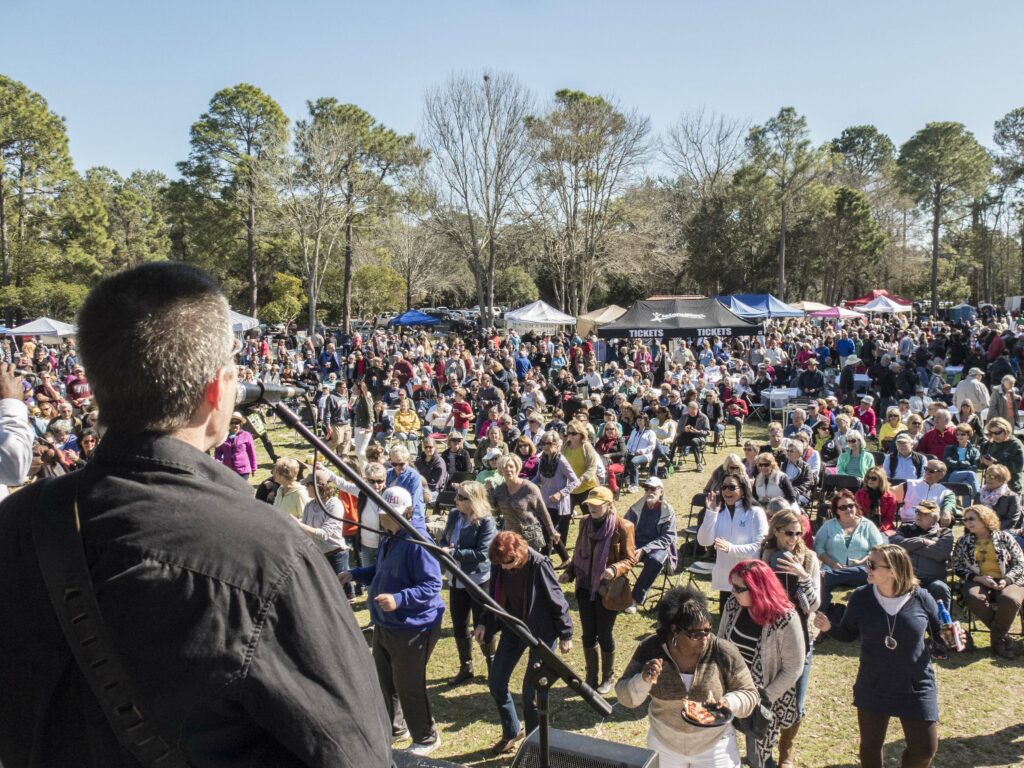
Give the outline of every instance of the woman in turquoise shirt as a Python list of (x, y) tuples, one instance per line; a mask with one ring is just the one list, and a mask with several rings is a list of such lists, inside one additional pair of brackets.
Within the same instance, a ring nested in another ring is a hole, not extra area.
[(839, 457), (836, 468), (837, 474), (853, 476), (862, 480), (867, 470), (875, 466), (873, 455), (866, 450), (866, 443), (862, 434), (851, 429), (846, 438), (847, 446)]
[(815, 538), (815, 549), (822, 564), (821, 611), (826, 611), (831, 607), (832, 590), (839, 586), (862, 586), (867, 583), (867, 562), (871, 548), (887, 541), (873, 522), (862, 517), (861, 512), (854, 495), (851, 491), (844, 489), (836, 493), (831, 500), (832, 515), (819, 530)]

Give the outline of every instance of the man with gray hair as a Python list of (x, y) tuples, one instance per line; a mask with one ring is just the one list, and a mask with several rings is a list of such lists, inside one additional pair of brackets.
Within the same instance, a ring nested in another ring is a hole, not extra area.
[(157, 744), (164, 743), (174, 765), (235, 766), (390, 766), (390, 725), (363, 640), (336, 577), (318, 548), (292, 521), (254, 500), (246, 481), (207, 454), (224, 439), (237, 400), (235, 353), (226, 300), (210, 276), (186, 264), (155, 261), (105, 279), (90, 292), (79, 315), (78, 341), (106, 433), (91, 462), (71, 476), (33, 484), (0, 504), (0, 614), (14, 618), (0, 635), (0, 760), (6, 765), (107, 767), (139, 764), (127, 724), (113, 715), (108, 688), (93, 679), (105, 674), (72, 653), (73, 621), (57, 596), (51, 604), (54, 553), (82, 561), (80, 578), (68, 569), (57, 577), (83, 585), (77, 595), (94, 596), (100, 614), (86, 611), (106, 658), (124, 670), (122, 689), (135, 688), (130, 705)]

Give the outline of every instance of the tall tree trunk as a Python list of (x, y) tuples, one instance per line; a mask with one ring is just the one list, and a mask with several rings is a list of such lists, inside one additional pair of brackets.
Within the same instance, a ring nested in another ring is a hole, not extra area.
[(937, 184), (933, 197), (932, 247), (931, 281), (930, 285), (931, 295), (931, 312), (933, 316), (937, 316), (938, 310), (937, 288), (939, 253), (939, 238), (941, 219), (941, 205), (942, 199), (941, 190)]
[[(10, 250), (8, 234), (7, 203), (7, 193), (6, 182), (3, 172), (3, 166), (0, 164), (0, 269), (1, 273), (0, 280), (3, 286), (9, 286), (11, 281), (10, 268)], [(5, 307), (5, 321), (8, 327), (13, 327), (14, 318), (12, 307)], [(1022, 280), (1024, 280), (1024, 272), (1022, 272)]]
[(353, 214), (350, 208), (345, 220), (344, 229), (344, 240), (343, 257), (344, 261), (343, 280), (342, 319), (343, 332), (348, 334), (350, 327), (351, 288), (352, 284), (353, 262)]
[(486, 282), (487, 318), (488, 316), (487, 324), (491, 326), (495, 326), (494, 307), (494, 281), (496, 257), (496, 242), (495, 233), (492, 229), (488, 234), (487, 255)]
[(1022, 219), (1020, 235), (1020, 263), (1019, 282), (1018, 287), (1020, 295), (1024, 295), (1024, 219)]
[(785, 301), (786, 293), (785, 258), (786, 237), (787, 215), (787, 205), (785, 196), (783, 196), (781, 207), (780, 237), (778, 261), (778, 297), (781, 301)]
[(250, 190), (246, 220), (248, 296), (249, 312), (251, 316), (257, 317), (258, 291), (255, 246), (255, 234), (256, 218), (254, 192), (250, 181)]

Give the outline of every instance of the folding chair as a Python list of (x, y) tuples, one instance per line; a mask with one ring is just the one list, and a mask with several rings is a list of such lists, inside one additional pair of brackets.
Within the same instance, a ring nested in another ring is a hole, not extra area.
[[(888, 454), (882, 451), (872, 451), (871, 454), (874, 460), (876, 466), (882, 467), (884, 470), (884, 465)], [(886, 474), (888, 475), (888, 471)]]
[(652, 595), (657, 591), (657, 598), (654, 602), (655, 606), (664, 593), (675, 586), (673, 580), (676, 571), (672, 567), (671, 559), (665, 561), (659, 581), (658, 579), (648, 592), (645, 598), (644, 604), (650, 603)]
[[(957, 482), (946, 482), (942, 485), (952, 492), (957, 498), (957, 511), (961, 513), (963, 509), (973, 503), (973, 489), (967, 483)], [(957, 519), (959, 522), (959, 515)]]
[(697, 492), (692, 498), (685, 526), (678, 531), (676, 539), (682, 539), (682, 544), (679, 548), (680, 564), (684, 559), (692, 541), (692, 551), (691, 562), (695, 562), (697, 557), (697, 535), (702, 513), (706, 506), (706, 494)]
[(861, 480), (853, 476), (834, 474), (824, 474), (821, 479), (817, 504), (813, 505), (817, 513), (814, 522), (817, 524), (823, 521), (823, 512), (827, 507), (829, 499), (838, 491), (844, 489), (856, 492), (861, 486)]

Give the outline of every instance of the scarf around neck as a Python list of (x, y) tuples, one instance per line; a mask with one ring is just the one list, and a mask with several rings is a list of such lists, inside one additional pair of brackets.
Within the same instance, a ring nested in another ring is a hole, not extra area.
[(1007, 494), (1009, 490), (1008, 484), (1004, 483), (994, 490), (988, 490), (982, 487), (979, 492), (979, 502), (983, 505), (993, 508), (1000, 498)]
[(602, 522), (596, 523), (590, 515), (585, 518), (574, 553), (573, 564), (578, 585), (589, 590), (591, 600), (596, 599), (597, 590), (601, 583), (601, 576), (607, 567), (613, 534), (617, 526), (617, 516), (612, 510)]

